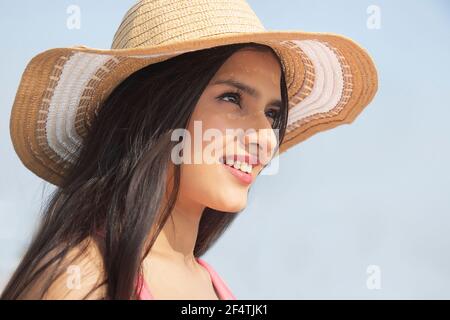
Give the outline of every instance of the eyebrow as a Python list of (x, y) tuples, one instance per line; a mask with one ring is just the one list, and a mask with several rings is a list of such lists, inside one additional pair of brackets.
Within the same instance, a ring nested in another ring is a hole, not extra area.
[[(260, 98), (261, 97), (261, 93), (256, 89), (248, 85), (233, 79), (224, 79), (222, 80), (216, 80), (213, 84), (213, 85), (220, 84), (224, 84), (237, 88), (251, 96), (256, 98)], [(270, 101), (268, 105), (277, 107), (281, 109), (282, 105), (282, 101), (278, 99), (272, 99), (274, 100)]]

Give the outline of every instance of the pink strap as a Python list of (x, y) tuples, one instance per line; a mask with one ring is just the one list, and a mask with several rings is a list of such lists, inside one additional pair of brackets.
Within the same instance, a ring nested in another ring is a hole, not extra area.
[(197, 258), (197, 260), (200, 264), (206, 268), (209, 273), (211, 277), (212, 282), (218, 293), (220, 299), (223, 300), (236, 300), (236, 298), (223, 280), (218, 274), (207, 262), (200, 258)]
[(138, 290), (140, 285), (142, 282), (142, 289), (139, 293), (139, 300), (155, 300), (148, 287), (145, 281), (143, 281), (143, 278), (141, 274), (139, 274), (138, 277), (138, 283), (137, 288)]

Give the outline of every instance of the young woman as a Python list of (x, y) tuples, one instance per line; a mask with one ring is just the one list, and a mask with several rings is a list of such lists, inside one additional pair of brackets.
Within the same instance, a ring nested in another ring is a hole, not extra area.
[[(112, 50), (77, 47), (49, 50), (33, 58), (23, 75), (13, 108), (11, 123), (11, 134), (16, 151), (24, 164), (39, 176), (58, 186), (46, 207), (42, 222), (28, 249), (1, 295), (6, 299), (236, 299), (230, 289), (210, 265), (200, 258), (216, 241), (246, 205), (248, 193), (253, 182), (274, 156), (314, 134), (353, 120), (370, 101), (375, 93), (377, 85), (375, 68), (368, 54), (351, 40), (335, 35), (298, 32), (267, 32), (244, 0), (232, 0), (225, 4), (203, 0), (170, 2), (172, 1), (140, 1), (128, 11), (115, 35)], [(216, 138), (214, 153), (204, 152), (212, 146), (204, 136), (205, 132), (214, 133)], [(206, 153), (216, 161), (204, 161)]]

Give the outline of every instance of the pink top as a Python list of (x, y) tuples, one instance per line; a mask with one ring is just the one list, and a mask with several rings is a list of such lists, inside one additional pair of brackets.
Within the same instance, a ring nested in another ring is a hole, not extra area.
[[(220, 277), (217, 273), (210, 265), (200, 258), (196, 258), (197, 262), (201, 265), (207, 270), (210, 275), (211, 280), (220, 300), (236, 300), (236, 298), (225, 283)], [(139, 295), (139, 300), (156, 300), (151, 293), (149, 288), (145, 280), (142, 284), (142, 289)], [(142, 275), (140, 275), (138, 279), (138, 285), (143, 280)]]

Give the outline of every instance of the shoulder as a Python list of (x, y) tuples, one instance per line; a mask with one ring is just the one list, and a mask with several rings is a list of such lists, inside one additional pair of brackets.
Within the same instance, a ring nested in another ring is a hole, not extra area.
[[(50, 300), (71, 299), (69, 300), (90, 299), (103, 299), (106, 295), (106, 286), (103, 284), (105, 277), (102, 254), (98, 245), (93, 239), (89, 237), (74, 247), (70, 249), (67, 253), (57, 265), (48, 268), (33, 287), (36, 288), (44, 288), (46, 283), (50, 283), (49, 287), (43, 294), (42, 299)], [(47, 255), (40, 264), (44, 263), (56, 255), (55, 251)], [(32, 296), (33, 290), (28, 293)]]
[(88, 299), (100, 299), (104, 297), (106, 293), (105, 287), (102, 283), (104, 279), (104, 271), (102, 255), (100, 249), (95, 241), (91, 238), (87, 238), (81, 243), (70, 250), (64, 258), (61, 264), (60, 274), (52, 283), (44, 299), (82, 299), (85, 297)]

